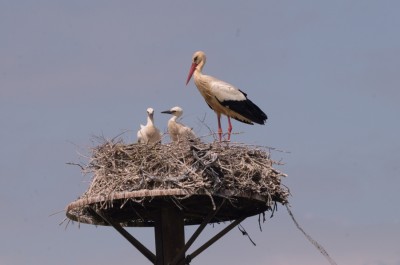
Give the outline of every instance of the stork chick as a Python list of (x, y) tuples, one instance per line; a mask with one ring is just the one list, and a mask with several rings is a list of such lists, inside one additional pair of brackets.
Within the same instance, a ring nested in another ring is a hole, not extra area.
[(194, 52), (192, 59), (192, 63), (186, 83), (187, 86), (193, 74), (195, 84), (208, 105), (217, 114), (219, 139), (221, 142), (222, 136), (222, 131), (220, 118), (222, 114), (228, 116), (228, 140), (229, 142), (232, 129), (230, 118), (232, 118), (244, 123), (251, 124), (255, 123), (260, 124), (266, 124), (267, 116), (263, 111), (248, 98), (246, 93), (238, 89), (232, 85), (211, 76), (202, 74), (202, 70), (206, 62), (206, 57), (205, 53), (201, 51)]
[(178, 122), (177, 121), (178, 118), (182, 116), (183, 112), (183, 109), (178, 106), (174, 107), (169, 110), (163, 111), (161, 113), (167, 114), (171, 114), (172, 116), (168, 122), (168, 132), (172, 141), (176, 142), (180, 140), (190, 139), (194, 139), (195, 138), (195, 134), (193, 133), (192, 129)]
[(154, 111), (152, 108), (148, 108), (147, 111), (147, 122), (146, 126), (142, 125), (143, 124), (140, 125), (141, 129), (137, 132), (138, 143), (147, 144), (152, 144), (156, 143), (161, 142), (161, 132), (155, 127), (154, 122)]

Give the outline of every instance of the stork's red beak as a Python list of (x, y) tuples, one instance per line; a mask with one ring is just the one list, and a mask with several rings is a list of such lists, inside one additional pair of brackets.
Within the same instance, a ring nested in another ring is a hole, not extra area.
[(197, 66), (197, 65), (196, 63), (192, 63), (189, 73), (187, 78), (186, 85), (188, 84)]

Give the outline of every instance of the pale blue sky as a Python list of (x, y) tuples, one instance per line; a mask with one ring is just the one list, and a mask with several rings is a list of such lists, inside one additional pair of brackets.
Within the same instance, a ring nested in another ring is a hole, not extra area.
[[(204, 50), (208, 57), (204, 72), (236, 85), (269, 115), (266, 126), (250, 126), (234, 122), (234, 141), (275, 147), (291, 153), (273, 152), (273, 158), (285, 162), (279, 169), (289, 175), (283, 182), (290, 188), (292, 209), (302, 227), (325, 247), (338, 264), (367, 265), (400, 265), (400, 140), (400, 30), (400, 1), (279, 1), (268, 1), (30, 1), (0, 1), (0, 139), (1, 143), (0, 156), (0, 264), (10, 265), (35, 264), (148, 264), (147, 260), (122, 237), (109, 228), (88, 225), (59, 226), (64, 214), (50, 215), (63, 209), (87, 189), (90, 177), (81, 175), (79, 169), (64, 163), (79, 160), (78, 152), (85, 152), (94, 134), (111, 138), (125, 130), (124, 139), (133, 142), (140, 123), (146, 122), (146, 108), (152, 106), (156, 111), (156, 123), (164, 131), (168, 117), (158, 113), (178, 104), (185, 110), (183, 122), (192, 126), (199, 135), (209, 132), (199, 121), (206, 115), (206, 124), (216, 130), (216, 118), (204, 102), (193, 83), (185, 85), (193, 51)], [(328, 264), (315, 248), (297, 231), (283, 206), (259, 231), (257, 217), (247, 219), (243, 224), (256, 243), (256, 248), (236, 229), (194, 260), (191, 264), (284, 264), (311, 265)], [(153, 250), (154, 244), (152, 229), (138, 228), (129, 230)], [(210, 227), (201, 239), (206, 240), (224, 226)], [(224, 129), (228, 126), (223, 118)]]

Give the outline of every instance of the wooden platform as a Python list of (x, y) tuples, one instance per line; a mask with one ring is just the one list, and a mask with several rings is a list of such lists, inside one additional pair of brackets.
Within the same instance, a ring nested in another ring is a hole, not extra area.
[(184, 225), (197, 225), (202, 223), (204, 219), (208, 214), (216, 209), (226, 197), (226, 201), (209, 223), (215, 223), (236, 220), (240, 218), (256, 215), (272, 209), (276, 199), (264, 197), (257, 194), (233, 194), (228, 190), (221, 190), (215, 194), (209, 194), (198, 192), (194, 194), (182, 189), (166, 189), (162, 190), (141, 190), (129, 192), (116, 193), (105, 196), (98, 196), (85, 199), (80, 199), (68, 205), (66, 212), (67, 217), (72, 220), (77, 222), (97, 225), (110, 225), (95, 214), (93, 214), (93, 209), (100, 210), (114, 221), (122, 226), (129, 227), (154, 227), (156, 218), (161, 208), (174, 208), (183, 214)]

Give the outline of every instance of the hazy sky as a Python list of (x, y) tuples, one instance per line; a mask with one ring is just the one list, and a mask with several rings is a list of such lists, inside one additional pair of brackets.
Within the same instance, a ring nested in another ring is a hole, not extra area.
[[(277, 168), (289, 175), (284, 181), (291, 191), (290, 203), (293, 212), (304, 229), (325, 247), (339, 265), (400, 265), (400, 140), (400, 1), (163, 1), (4, 1), (0, 2), (0, 210), (0, 265), (40, 264), (44, 265), (63, 264), (150, 264), (143, 256), (111, 228), (86, 225), (59, 226), (65, 215), (63, 209), (87, 189), (90, 176), (83, 176), (78, 168), (65, 163), (82, 161), (78, 153), (86, 154), (94, 134), (111, 138), (126, 130), (123, 136), (126, 141), (135, 141), (139, 123), (146, 123), (146, 107), (154, 107), (157, 126), (164, 131), (169, 117), (158, 113), (178, 104), (185, 110), (183, 122), (193, 127), (198, 135), (207, 134), (209, 130), (199, 121), (205, 117), (207, 125), (216, 130), (216, 117), (204, 102), (193, 83), (184, 86), (194, 51), (203, 50), (208, 56), (204, 72), (236, 85), (269, 115), (266, 126), (250, 126), (233, 121), (234, 141), (274, 147), (291, 153), (273, 152), (272, 157), (286, 164)], [(256, 248), (236, 228), (194, 260), (191, 264), (275, 264), (317, 265), (329, 264), (295, 227), (284, 207), (279, 207), (279, 211), (263, 225), (263, 232), (259, 231), (257, 217), (248, 218), (243, 225), (256, 243)], [(128, 229), (150, 248), (154, 250), (154, 236), (151, 228)], [(207, 227), (200, 244), (225, 226)], [(193, 228), (188, 228), (187, 235), (192, 234)], [(228, 126), (223, 118), (224, 131)]]

